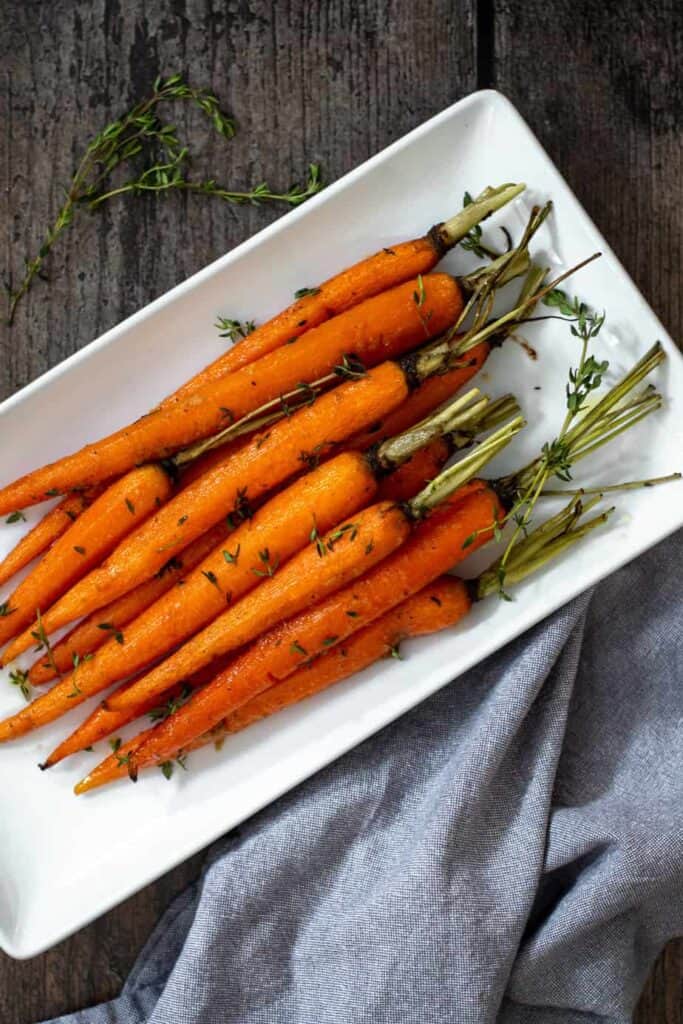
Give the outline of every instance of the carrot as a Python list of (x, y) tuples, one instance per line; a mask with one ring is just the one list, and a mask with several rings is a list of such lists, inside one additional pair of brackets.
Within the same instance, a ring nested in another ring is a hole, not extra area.
[(37, 557), (45, 552), (70, 526), (101, 492), (101, 489), (84, 492), (75, 492), (67, 496), (54, 508), (47, 512), (39, 522), (21, 539), (0, 564), (0, 585), (2, 585)]
[[(234, 534), (227, 549), (221, 544), (183, 583), (182, 589), (167, 595), (125, 631), (123, 650), (111, 644), (86, 665), (78, 667), (78, 689), (94, 692), (134, 672), (172, 649), (216, 617), (224, 609), (226, 592), (233, 602), (256, 584), (255, 576), (264, 576), (264, 552), (274, 566), (309, 542), (314, 545), (319, 557), (327, 556), (321, 533), (334, 524), (342, 510), (349, 514), (368, 502), (377, 493), (377, 480), (403, 461), (411, 459), (411, 452), (441, 431), (446, 432), (471, 417), (471, 410), (483, 406), (482, 421), (490, 420), (489, 408), (496, 409), (500, 401), (487, 405), (487, 399), (472, 402), (478, 392), (459, 398), (431, 420), (418, 424), (415, 430), (390, 440), (363, 456), (357, 453), (343, 453), (280, 493)], [(98, 741), (103, 734), (103, 722), (116, 730), (145, 710), (148, 700), (115, 711), (101, 704), (47, 759), (46, 766)], [(129, 688), (127, 683), (104, 704), (113, 702)], [(506, 401), (506, 408), (516, 412), (515, 401)], [(152, 704), (159, 699), (155, 691)]]
[(0, 491), (0, 513), (42, 501), (47, 494), (90, 485), (125, 472), (133, 466), (151, 459), (167, 457), (195, 440), (205, 438), (230, 423), (238, 420), (301, 383), (316, 381), (344, 364), (345, 357), (353, 356), (369, 367), (401, 354), (445, 330), (455, 320), (463, 305), (460, 289), (453, 278), (445, 274), (432, 274), (381, 293), (310, 331), (298, 342), (295, 355), (287, 345), (229, 375), (206, 385), (174, 405), (154, 411), (113, 434), (43, 468), (30, 473)]
[[(484, 442), (459, 465), (445, 472), (405, 506), (381, 502), (363, 510), (354, 523), (339, 525), (325, 537), (319, 537), (256, 590), (235, 604), (133, 686), (125, 686), (109, 696), (105, 702), (108, 711), (121, 711), (127, 716), (132, 708), (147, 705), (150, 696), (163, 694), (178, 682), (236, 648), (252, 640), (275, 624), (334, 591), (356, 577), (402, 543), (407, 537), (414, 522), (433, 509), (506, 445), (523, 423), (518, 417)], [(93, 683), (86, 664), (84, 676), (64, 681), (51, 692), (0, 725), (0, 742), (13, 738), (53, 719), (103, 687), (102, 682)], [(73, 749), (70, 739), (47, 759), (46, 767)]]
[(345, 269), (315, 288), (309, 289), (291, 305), (251, 333), (183, 385), (162, 403), (162, 407), (175, 402), (198, 390), (206, 384), (238, 370), (278, 348), (299, 338), (305, 333), (367, 299), (432, 270), (445, 253), (456, 245), (474, 225), (518, 196), (524, 189), (524, 185), (507, 184), (495, 189), (487, 189), (469, 206), (446, 222), (437, 224), (423, 237), (385, 248)]
[(467, 353), (454, 368), (444, 373), (429, 377), (412, 392), (400, 406), (345, 442), (345, 447), (360, 451), (389, 436), (393, 436), (407, 429), (429, 414), (463, 387), (479, 370), (487, 359), (490, 349), (488, 342), (484, 341)]
[[(143, 746), (136, 746), (129, 762), (136, 769), (163, 762), (221, 721), (226, 716), (302, 666), (309, 658), (346, 638), (418, 591), (491, 537), (495, 522), (503, 510), (495, 493), (482, 484), (465, 498), (445, 507), (417, 527), (411, 538), (371, 571), (328, 594), (315, 608), (306, 604), (296, 616), (262, 636), (209, 684), (193, 694), (185, 705), (149, 733)], [(136, 685), (141, 697), (150, 697), (149, 688), (143, 679)], [(465, 549), (464, 541), (475, 532), (478, 539)]]
[[(122, 544), (106, 562), (75, 587), (45, 614), (44, 628), (50, 632), (110, 602), (151, 576), (167, 560), (219, 520), (232, 505), (240, 507), (246, 498), (253, 502), (310, 463), (314, 463), (339, 447), (343, 439), (380, 418), (388, 410), (395, 408), (424, 380), (448, 367), (454, 358), (453, 347), (459, 348), (463, 342), (446, 339), (435, 342), (418, 353), (412, 353), (397, 362), (387, 362), (317, 398), (313, 404), (307, 404), (292, 416), (276, 423), (264, 433), (252, 436), (228, 458), (185, 488), (146, 524)], [(490, 333), (496, 328), (494, 324), (485, 328)], [(25, 637), (25, 647), (31, 642)]]
[(191, 544), (178, 556), (172, 559), (152, 578), (84, 620), (51, 648), (51, 657), (46, 660), (42, 656), (33, 664), (28, 673), (28, 682), (35, 687), (44, 684), (60, 675), (71, 671), (75, 660), (82, 660), (84, 656), (92, 654), (112, 638), (122, 634), (123, 627), (128, 625), (176, 585), (184, 576), (204, 560), (217, 545), (226, 540), (231, 531), (227, 523), (220, 523)]
[[(280, 569), (271, 560), (271, 552), (263, 552), (259, 571), (265, 577), (257, 588), (232, 605), (201, 632), (150, 672), (129, 691), (119, 691), (110, 708), (116, 709), (138, 704), (154, 694), (160, 694), (182, 679), (224, 654), (249, 641), (282, 618), (319, 599), (360, 574), (402, 543), (410, 529), (409, 520), (400, 508), (389, 503), (379, 503), (360, 512), (355, 523), (344, 523), (335, 530), (322, 536), (321, 543), (334, 545), (323, 561), (315, 544), (310, 544)], [(90, 661), (76, 669), (76, 674), (65, 679), (14, 716), (0, 723), (0, 742), (14, 738), (54, 719), (100, 690), (90, 681)], [(207, 580), (207, 587), (214, 584)]]
[(452, 448), (446, 437), (440, 437), (416, 453), (393, 473), (382, 480), (377, 494), (380, 499), (399, 503), (408, 500), (420, 490), (425, 484), (439, 473), (452, 453)]
[(340, 644), (323, 653), (309, 665), (299, 669), (235, 711), (218, 725), (218, 735), (213, 731), (194, 741), (186, 751), (220, 740), (221, 736), (235, 733), (268, 716), (295, 704), (364, 669), (383, 657), (396, 652), (398, 645), (407, 638), (427, 635), (454, 625), (469, 612), (472, 603), (467, 585), (456, 577), (446, 576), (440, 578)]
[[(364, 669), (392, 651), (405, 639), (436, 632), (455, 624), (468, 612), (471, 603), (466, 585), (455, 577), (443, 577), (354, 635), (342, 645), (334, 647), (305, 667), (294, 672), (284, 681), (274, 685), (232, 713), (211, 730), (191, 742), (183, 751), (183, 755), (212, 742), (220, 742), (227, 735), (236, 733), (264, 718), (295, 704)], [(78, 795), (119, 778), (128, 776), (128, 756), (141, 745), (140, 741), (154, 733), (151, 728), (109, 756), (74, 789)], [(165, 717), (176, 712), (181, 705), (178, 700), (159, 712)], [(239, 658), (233, 661), (232, 674), (237, 670)]]
[[(158, 466), (149, 465), (138, 469), (110, 486), (70, 527), (55, 543), (42, 560), (14, 591), (7, 602), (8, 613), (0, 620), (0, 644), (17, 635), (24, 626), (33, 622), (37, 609), (45, 608), (97, 564), (136, 526), (143, 522), (168, 495), (172, 486), (168, 475)], [(12, 644), (4, 654), (5, 663), (17, 654)], [(29, 633), (28, 644), (20, 645), (23, 651), (31, 644), (33, 635)], [(43, 631), (39, 621), (36, 625), (43, 641)]]

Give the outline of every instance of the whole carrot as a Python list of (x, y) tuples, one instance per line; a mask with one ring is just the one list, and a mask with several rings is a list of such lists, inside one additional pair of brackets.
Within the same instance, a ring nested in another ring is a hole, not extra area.
[[(94, 501), (53, 545), (42, 560), (12, 593), (6, 603), (6, 613), (0, 620), (0, 645), (15, 636), (29, 623), (34, 621), (37, 609), (46, 608), (70, 586), (83, 577), (109, 553), (119, 541), (145, 520), (170, 492), (172, 485), (167, 473), (159, 467), (150, 465), (138, 469), (124, 481), (120, 481), (110, 487)], [(29, 647), (33, 638), (29, 635)]]
[(83, 492), (75, 492), (67, 496), (54, 508), (47, 512), (37, 524), (26, 534), (21, 539), (0, 564), (0, 586), (42, 554), (60, 537), (101, 492), (101, 488)]
[[(126, 629), (120, 646), (111, 641), (86, 664), (81, 665), (45, 703), (51, 708), (62, 699), (62, 707), (74, 707), (74, 682), (83, 694), (98, 692), (117, 680), (126, 677), (170, 651), (224, 611), (227, 600), (231, 605), (231, 616), (240, 622), (239, 599), (262, 580), (261, 589), (269, 583), (278, 594), (285, 588), (288, 570), (285, 560), (299, 551), (299, 562), (327, 560), (307, 582), (298, 584), (297, 591), (315, 583), (316, 575), (333, 576), (324, 539), (325, 531), (338, 522), (341, 511), (350, 514), (367, 504), (376, 494), (378, 478), (411, 455), (411, 435), (400, 435), (364, 456), (357, 453), (343, 453), (313, 471), (276, 496), (236, 530), (227, 546), (220, 546), (183, 580), (183, 587), (172, 590)], [(101, 735), (103, 718), (116, 730), (137, 714), (138, 703), (124, 707), (118, 719), (104, 709), (98, 709), (45, 761), (47, 766), (97, 741)], [(469, 415), (467, 395), (433, 420), (432, 433), (446, 429)], [(420, 425), (415, 444), (426, 438), (427, 425)], [(286, 594), (275, 601), (279, 614), (288, 598)], [(263, 614), (261, 601), (255, 600), (256, 615)], [(307, 546), (309, 555), (299, 550)]]
[[(113, 553), (108, 559), (44, 615), (44, 627), (48, 633), (110, 602), (153, 575), (169, 559), (222, 518), (233, 506), (258, 499), (307, 465), (322, 458), (340, 446), (344, 439), (382, 418), (389, 411), (399, 406), (425, 380), (446, 370), (458, 359), (463, 341), (446, 337), (395, 362), (386, 362), (320, 396), (290, 417), (275, 423), (267, 432), (252, 436), (229, 457), (191, 483)], [(488, 336), (496, 331), (496, 321), (482, 331)], [(23, 637), (23, 649), (30, 645), (30, 636)]]
[(462, 296), (456, 281), (447, 274), (432, 274), (381, 293), (312, 330), (296, 343), (296, 354), (287, 346), (276, 350), (235, 372), (209, 383), (173, 405), (152, 412), (119, 431), (45, 467), (32, 472), (0, 491), (0, 513), (44, 501), (46, 494), (94, 484), (127, 471), (133, 466), (151, 459), (168, 457), (193, 441), (207, 437), (303, 382), (313, 382), (343, 366), (350, 356), (361, 360), (365, 366), (372, 366), (403, 353), (445, 330), (457, 317), (462, 308)]
[(227, 523), (220, 523), (191, 544), (177, 556), (170, 560), (154, 577), (88, 617), (51, 647), (49, 658), (41, 657), (32, 665), (28, 673), (28, 682), (33, 686), (43, 685), (58, 676), (70, 672), (73, 668), (74, 661), (81, 662), (85, 656), (93, 654), (110, 639), (117, 643), (123, 635), (123, 629), (163, 596), (175, 587), (182, 578), (204, 560), (217, 545), (225, 542), (232, 530)]
[[(127, 775), (136, 780), (140, 768), (166, 763), (204, 744), (221, 732), (236, 731), (263, 716), (304, 697), (344, 675), (344, 660), (355, 652), (356, 669), (369, 664), (360, 654), (369, 654), (366, 638), (376, 638), (393, 613), (400, 608), (386, 578), (379, 592), (380, 602), (368, 607), (369, 624), (358, 626), (365, 621), (359, 611), (364, 602), (353, 585), (342, 594), (355, 622), (350, 627), (343, 623), (341, 635), (330, 634), (319, 649), (321, 656), (292, 667), (282, 655), (283, 630), (286, 635), (303, 635), (313, 652), (320, 643), (320, 627), (327, 615), (327, 627), (332, 629), (339, 618), (340, 593), (324, 603), (315, 622), (306, 624), (300, 616), (261, 638), (258, 643), (232, 660), (214, 680), (171, 713), (164, 721), (129, 741), (115, 759), (108, 757), (74, 789), (78, 794)], [(564, 509), (518, 543), (506, 569), (509, 584), (518, 582), (564, 552), (591, 531), (605, 523), (612, 508), (579, 525), (580, 516), (598, 501), (599, 497), (584, 507), (577, 497)], [(452, 585), (462, 591), (455, 595), (452, 622), (466, 616), (472, 603), (498, 591), (501, 558), (477, 579), (466, 583), (451, 578)], [(438, 561), (440, 542), (437, 529), (427, 556)], [(442, 528), (453, 506), (437, 513)], [(339, 672), (324, 663), (336, 653)], [(466, 501), (473, 501), (485, 491), (473, 491)], [(379, 565), (367, 578), (375, 577), (385, 566)], [(299, 632), (313, 624), (313, 634)], [(404, 608), (412, 598), (403, 596)], [(413, 583), (407, 580), (408, 592), (412, 592)], [(441, 548), (441, 560), (448, 556)], [(418, 540), (417, 532), (410, 543)], [(400, 551), (389, 562), (402, 555)]]
[[(343, 642), (345, 638), (421, 589), (472, 550), (463, 548), (464, 540), (476, 530), (478, 547), (490, 539), (498, 516), (502, 514), (502, 508), (494, 492), (482, 486), (419, 525), (411, 537), (389, 557), (364, 574), (331, 592), (308, 613), (319, 612), (310, 634), (299, 627), (305, 622), (303, 608), (290, 620), (264, 634), (210, 683), (193, 694), (185, 705), (149, 733), (143, 746), (136, 747), (130, 762), (137, 769), (163, 761), (214, 726), (229, 714), (266, 690), (280, 678), (299, 668), (321, 648)], [(150, 696), (144, 679), (137, 693)], [(369, 608), (365, 599), (371, 593)]]
[(338, 645), (329, 649), (308, 665), (299, 669), (235, 711), (218, 725), (217, 732), (205, 733), (187, 749), (196, 749), (223, 736), (235, 733), (264, 718), (295, 704), (364, 669), (387, 655), (394, 654), (403, 640), (434, 633), (454, 625), (469, 612), (472, 603), (468, 586), (462, 580), (452, 576), (443, 576)]
[(459, 243), (476, 224), (517, 197), (524, 189), (525, 185), (506, 184), (484, 191), (468, 206), (447, 221), (434, 225), (423, 237), (384, 248), (351, 266), (314, 288), (305, 288), (294, 303), (246, 336), (236, 345), (192, 378), (164, 401), (162, 406), (174, 403), (213, 381), (242, 368), (274, 350), (299, 338), (309, 330), (357, 305), (367, 299), (432, 270), (445, 253)]
[[(457, 467), (447, 471), (409, 503), (401, 506), (385, 502), (372, 505), (360, 512), (351, 523), (342, 523), (292, 558), (280, 571), (217, 618), (206, 628), (132, 686), (119, 689), (104, 701), (108, 710), (128, 713), (147, 703), (152, 695), (162, 695), (180, 680), (187, 678), (216, 659), (251, 641), (277, 623), (316, 603), (368, 570), (375, 564), (406, 541), (413, 524), (455, 490), (513, 437), (523, 424), (519, 417), (486, 441)], [(44, 720), (54, 706), (54, 702), (42, 698), (0, 725), (0, 741), (22, 733)], [(50, 766), (64, 751), (64, 745), (45, 762)], [(60, 710), (64, 708), (66, 695), (62, 694), (57, 702)]]
[[(232, 713), (211, 730), (190, 743), (183, 751), (183, 755), (212, 742), (219, 742), (226, 736), (240, 731), (260, 720), (316, 694), (362, 670), (393, 651), (405, 639), (437, 632), (457, 623), (468, 611), (471, 603), (467, 586), (455, 577), (443, 577), (354, 635), (342, 645), (334, 647), (281, 682), (274, 685)], [(119, 778), (128, 777), (129, 756), (153, 733), (151, 728), (108, 757), (74, 789), (78, 795)], [(182, 705), (180, 697), (158, 713), (166, 717), (175, 713)], [(234, 676), (242, 660), (239, 656), (231, 662), (230, 674)]]

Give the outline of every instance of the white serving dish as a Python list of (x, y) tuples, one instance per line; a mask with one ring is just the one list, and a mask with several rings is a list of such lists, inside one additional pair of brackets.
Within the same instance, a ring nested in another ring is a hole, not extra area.
[[(638, 431), (582, 465), (580, 481), (647, 477), (679, 469), (683, 447), (683, 361), (670, 338), (516, 110), (498, 92), (482, 91), (460, 101), (338, 181), (321, 194), (140, 311), (0, 406), (0, 484), (133, 419), (222, 350), (213, 323), (217, 313), (263, 320), (289, 302), (296, 288), (310, 285), (375, 249), (419, 234), (460, 207), (463, 193), (504, 181), (527, 181), (528, 194), (488, 225), (488, 234), (502, 221), (518, 232), (531, 202), (553, 198), (554, 221), (538, 235), (536, 249), (556, 271), (600, 249), (604, 257), (568, 285), (588, 301), (607, 308), (608, 322), (596, 350), (611, 359), (610, 381), (659, 337), (671, 358), (655, 378), (668, 397), (667, 407)], [(64, 722), (0, 750), (0, 946), (13, 957), (28, 957), (43, 951), (182, 861), (683, 524), (683, 502), (666, 487), (627, 495), (608, 532), (595, 533), (573, 553), (570, 572), (565, 560), (518, 587), (514, 604), (491, 600), (476, 608), (464, 627), (406, 645), (407, 662), (386, 662), (228, 741), (219, 755), (211, 747), (191, 757), (191, 771), (177, 772), (170, 783), (154, 772), (134, 788), (125, 783), (77, 800), (70, 790), (94, 757), (88, 754), (42, 775), (35, 766), (65, 732)], [(565, 324), (549, 321), (528, 327), (525, 333), (540, 355), (533, 363), (519, 346), (510, 343), (492, 356), (481, 378), (492, 394), (515, 390), (532, 424), (492, 469), (516, 468), (556, 431), (562, 418), (564, 379), (577, 354)], [(0, 715), (9, 713), (19, 705), (20, 695), (0, 678)], [(26, 525), (0, 529), (0, 554), (8, 551)], [(446, 267), (470, 267), (473, 261), (462, 251), (448, 256)]]

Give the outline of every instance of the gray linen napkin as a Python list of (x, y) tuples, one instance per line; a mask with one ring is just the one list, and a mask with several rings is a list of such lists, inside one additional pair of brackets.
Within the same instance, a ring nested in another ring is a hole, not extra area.
[(60, 1024), (437, 1024), (627, 1022), (648, 969), (663, 943), (683, 928), (683, 630), (682, 615), (683, 533), (679, 533), (578, 599), (254, 818), (212, 848), (201, 880), (174, 903), (142, 952), (119, 1000), (59, 1019)]

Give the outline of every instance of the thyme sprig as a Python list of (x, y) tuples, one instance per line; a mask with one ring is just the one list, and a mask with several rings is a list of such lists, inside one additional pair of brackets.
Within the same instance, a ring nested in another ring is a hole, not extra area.
[(163, 193), (182, 191), (215, 197), (232, 204), (259, 204), (273, 202), (296, 206), (320, 190), (322, 184), (318, 165), (310, 164), (305, 185), (293, 185), (287, 192), (277, 193), (264, 182), (244, 191), (225, 188), (213, 179), (202, 180), (188, 177), (189, 149), (179, 141), (175, 125), (161, 121), (159, 107), (167, 102), (184, 102), (198, 108), (223, 138), (232, 139), (236, 131), (235, 121), (222, 111), (217, 97), (207, 90), (191, 87), (180, 73), (164, 79), (158, 76), (149, 96), (139, 102), (120, 118), (109, 124), (89, 142), (65, 192), (64, 200), (52, 225), (47, 228), (37, 254), (26, 262), (23, 278), (16, 288), (7, 282), (8, 306), (7, 324), (13, 323), (18, 305), (38, 277), (45, 277), (44, 263), (63, 232), (71, 226), (79, 209), (94, 211), (113, 198), (124, 194)]

